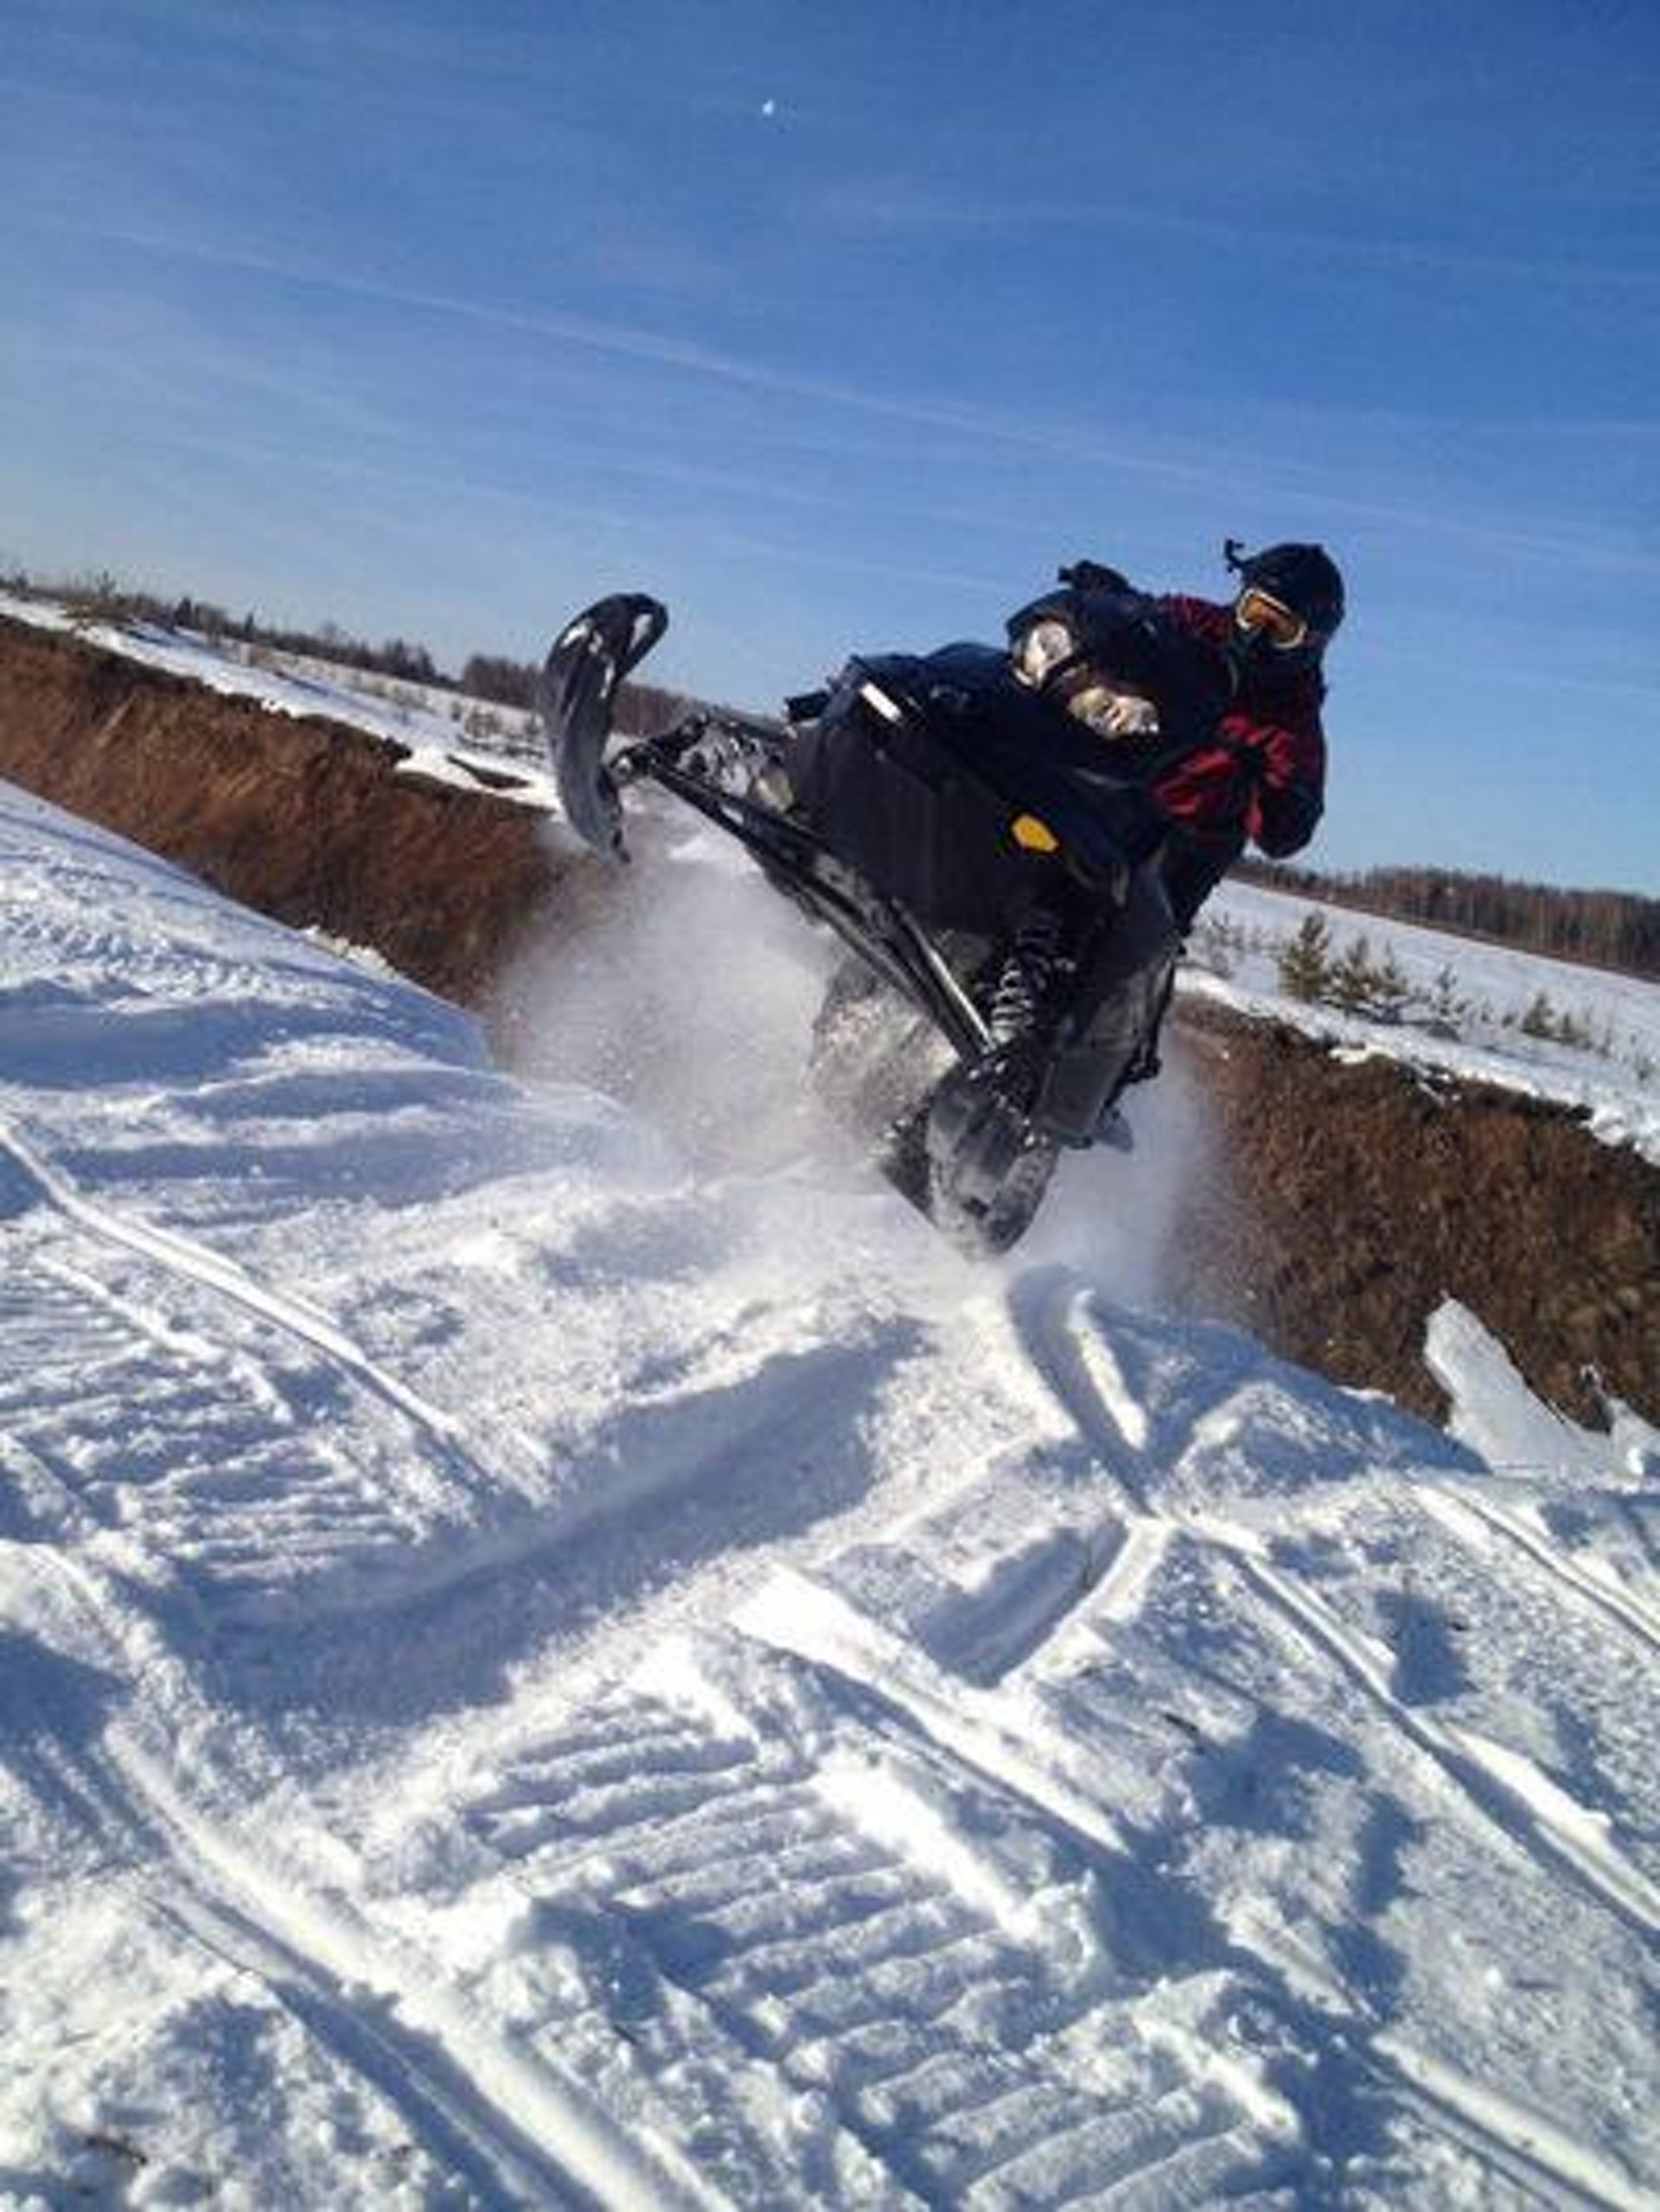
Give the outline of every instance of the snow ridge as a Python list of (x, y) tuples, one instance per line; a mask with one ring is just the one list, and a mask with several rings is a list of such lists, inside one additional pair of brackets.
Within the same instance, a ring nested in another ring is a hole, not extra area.
[(850, 1164), (814, 1151), (722, 1179), (594, 1092), (501, 1079), (451, 1011), (230, 908), (113, 840), (0, 790), (0, 2193), (9, 2202), (954, 2206), (1529, 2201), (1638, 2205), (1660, 2188), (1660, 2062), (1652, 2036), (1660, 1886), (1660, 1440), (1628, 1415), (1593, 1438), (1536, 1405), (1467, 1314), (1439, 1316), (1430, 1352), (1457, 1402), (1452, 1437), (1274, 1361), (1245, 1338), (1124, 1307), (1078, 1265), (969, 1268)]

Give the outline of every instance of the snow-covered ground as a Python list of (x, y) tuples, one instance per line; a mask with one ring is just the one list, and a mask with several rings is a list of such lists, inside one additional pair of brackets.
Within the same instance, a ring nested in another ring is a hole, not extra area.
[[(1538, 1407), (1468, 1314), (1443, 1311), (1432, 1350), (1457, 1405), (1452, 1436), (1274, 1361), (1247, 1339), (1135, 1306), (1115, 1192), (1156, 1185), (1159, 1149), (1100, 1167), (1102, 1230), (994, 1267), (962, 1262), (788, 1106), (766, 1053), (814, 988), (794, 937), (748, 927), (766, 894), (689, 856), (650, 895), (694, 917), (713, 901), (742, 956), (766, 1125), (723, 1146), (740, 1084), (693, 1112), (694, 1083), (514, 1084), (453, 1009), (217, 900), (156, 860), (0, 786), (0, 2200), (9, 2204), (875, 2204), (1653, 2202), (1660, 2192), (1660, 1437), (1631, 1417), (1593, 1438)], [(543, 1058), (597, 1064), (570, 999)]]

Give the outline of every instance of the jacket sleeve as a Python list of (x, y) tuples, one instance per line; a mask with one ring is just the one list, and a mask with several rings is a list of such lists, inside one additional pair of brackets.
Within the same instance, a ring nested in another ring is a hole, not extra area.
[(1287, 857), (1308, 843), (1324, 812), (1326, 748), (1318, 708), (1312, 706), (1274, 719), (1236, 708), (1223, 717), (1218, 734), (1234, 751), (1249, 776), (1249, 795), (1245, 807), (1243, 827), (1251, 841), (1270, 858)]

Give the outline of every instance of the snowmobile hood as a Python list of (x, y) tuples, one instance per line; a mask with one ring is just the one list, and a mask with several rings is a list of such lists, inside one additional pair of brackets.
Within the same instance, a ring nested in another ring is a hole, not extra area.
[(1013, 814), (1033, 813), (1053, 832), (1074, 867), (1088, 879), (1112, 881), (1127, 864), (1144, 857), (1162, 834), (1162, 823), (1140, 779), (1127, 776), (1099, 738), (1014, 676), (1006, 652), (975, 643), (958, 643), (924, 655), (859, 655), (849, 663), (841, 681), (857, 686), (878, 719), (924, 723), (934, 740), (1001, 796)]

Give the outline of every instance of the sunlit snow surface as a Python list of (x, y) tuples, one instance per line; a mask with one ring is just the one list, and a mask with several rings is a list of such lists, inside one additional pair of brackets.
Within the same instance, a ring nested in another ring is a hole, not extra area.
[(1069, 1260), (971, 1268), (834, 1148), (779, 1126), (747, 1169), (584, 1087), (520, 1087), (492, 1072), (462, 1015), (218, 901), (163, 864), (0, 787), (0, 2200), (7, 2203), (1012, 2205), (1206, 2202), (1636, 2202), (1659, 2186), (1660, 1441), (1632, 1419), (1595, 1440), (1537, 1407), (1469, 1315), (1444, 1313), (1431, 1352), (1458, 1399), (1457, 1441), (1274, 1362), (1247, 1339), (1119, 1303), (1111, 1225)]

